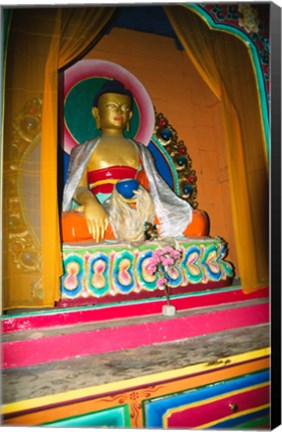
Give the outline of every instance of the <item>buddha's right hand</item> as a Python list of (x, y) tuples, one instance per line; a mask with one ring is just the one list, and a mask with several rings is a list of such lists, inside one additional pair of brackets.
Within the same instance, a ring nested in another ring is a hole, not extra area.
[(98, 242), (104, 238), (107, 228), (109, 224), (109, 220), (107, 212), (104, 209), (98, 202), (92, 200), (87, 202), (84, 206), (84, 212), (87, 225), (89, 231), (95, 241)]

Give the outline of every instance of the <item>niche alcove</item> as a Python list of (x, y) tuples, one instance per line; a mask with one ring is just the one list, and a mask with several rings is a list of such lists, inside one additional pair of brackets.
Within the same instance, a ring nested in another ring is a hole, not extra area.
[[(239, 5), (188, 5), (164, 7), (39, 8), (13, 10), (7, 33), (4, 133), (4, 309), (9, 314), (3, 318), (4, 343), (3, 366), (5, 370), (3, 418), (6, 424), (32, 425), (120, 427), (194, 427), (254, 425), (264, 427), (269, 424), (269, 367), (267, 246), (268, 222), (267, 172), (268, 160), (268, 8), (259, 5), (243, 8)], [(62, 189), (68, 157), (62, 153), (63, 127), (56, 127), (63, 118), (64, 75), (77, 61), (110, 61), (130, 71), (145, 86), (156, 110), (184, 143), (197, 178), (195, 200), (210, 217), (210, 238), (222, 237), (228, 246), (228, 259), (235, 267), (235, 282), (229, 286), (179, 293), (171, 299), (177, 310), (176, 317), (161, 317), (162, 298), (147, 298), (100, 305), (61, 303), (60, 278), (63, 273), (59, 221)], [(216, 410), (210, 410), (209, 397), (218, 398)], [(29, 379), (36, 373), (36, 385)], [(99, 14), (99, 26), (93, 23)]]
[[(87, 51), (83, 58), (99, 58), (116, 62), (131, 70), (144, 84), (159, 112), (163, 112), (187, 147), (197, 174), (198, 203), (208, 214), (211, 221), (211, 236), (220, 236), (227, 241), (229, 249), (229, 260), (234, 264), (237, 277), (241, 277), (244, 291), (252, 291), (267, 284), (265, 265), (267, 250), (264, 244), (267, 230), (261, 230), (259, 226), (266, 226), (267, 192), (265, 177), (267, 146), (267, 104), (266, 100), (268, 85), (266, 48), (267, 44), (267, 30), (264, 22), (255, 17), (253, 27), (248, 28), (248, 10), (240, 12), (238, 8), (198, 7), (193, 4), (186, 9), (193, 24), (201, 27), (201, 31), (219, 36), (218, 44), (228, 44), (236, 42), (233, 51), (250, 71), (239, 78), (236, 67), (238, 63), (234, 54), (229, 57), (230, 62), (224, 62), (231, 87), (223, 92), (238, 98), (236, 110), (240, 113), (239, 107), (251, 102), (252, 122), (248, 117), (250, 109), (239, 118), (243, 128), (233, 130), (225, 139), (226, 125), (235, 108), (229, 105), (223, 116), (222, 104), (214, 82), (207, 83), (203, 78), (203, 64), (195, 68), (179, 41), (182, 36), (176, 37), (162, 7), (144, 8), (119, 8), (109, 27), (103, 28), (104, 36), (99, 41), (95, 40), (95, 48)], [(7, 99), (5, 120), (5, 133), (11, 140), (13, 135), (17, 139), (11, 147), (3, 150), (8, 168), (9, 164), (20, 166), (20, 170), (16, 169), (17, 183), (21, 189), (15, 187), (10, 171), (5, 172), (4, 198), (10, 217), (4, 219), (4, 235), (5, 303), (5, 308), (52, 306), (59, 298), (59, 282), (60, 268), (57, 203), (53, 197), (57, 195), (56, 159), (57, 150), (48, 144), (45, 158), (39, 134), (41, 130), (41, 101), (38, 97), (41, 80), (34, 78), (29, 85), (33, 86), (35, 99), (23, 98), (26, 102), (21, 106), (19, 97)], [(32, 171), (22, 168), (39, 164), (48, 162), (51, 177), (46, 169)], [(46, 111), (44, 115), (49, 122), (43, 130), (43, 137), (52, 130), (50, 125), (54, 118)], [(226, 145), (232, 136), (235, 142), (248, 142), (248, 145), (232, 146), (226, 154)], [(11, 47), (17, 47), (19, 32), (13, 33), (13, 26), (10, 36)], [(24, 79), (7, 73), (7, 88), (13, 88), (12, 81), (16, 78), (19, 82)], [(257, 281), (248, 281), (250, 274), (249, 267), (258, 274)], [(39, 69), (39, 59), (35, 59), (38, 67), (33, 68), (29, 60), (30, 77)], [(138, 21), (141, 29), (131, 29), (137, 26), (135, 18), (136, 13), (145, 18)], [(22, 20), (18, 21), (14, 13), (14, 26), (23, 27)], [(13, 206), (11, 197), (20, 198), (18, 207)], [(248, 36), (256, 31), (259, 37), (252, 42)], [(237, 166), (231, 163), (234, 156), (234, 147), (236, 147)], [(142, 22), (146, 22), (150, 33), (142, 28)], [(243, 167), (246, 171), (237, 176), (236, 171)], [(24, 49), (22, 55), (17, 57), (19, 71)], [(218, 58), (219, 47), (212, 48)], [(8, 58), (13, 56), (13, 50), (8, 51)], [(62, 171), (62, 164), (59, 164), (58, 176)], [(47, 10), (45, 16), (51, 15), (53, 11)], [(43, 202), (38, 213), (40, 198)], [(16, 88), (26, 88), (23, 83)], [(20, 155), (15, 164), (15, 154)], [(252, 146), (250, 142), (260, 143)], [(253, 189), (261, 194), (252, 193)], [(230, 188), (232, 178), (232, 194)], [(235, 22), (238, 29), (234, 30)]]

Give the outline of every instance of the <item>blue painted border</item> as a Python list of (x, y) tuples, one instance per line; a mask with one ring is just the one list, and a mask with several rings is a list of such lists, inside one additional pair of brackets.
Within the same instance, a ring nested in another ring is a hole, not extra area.
[(178, 174), (173, 161), (169, 153), (159, 141), (157, 137), (153, 134), (151, 138), (150, 145), (149, 143), (148, 148), (156, 159), (155, 162), (156, 167), (159, 173), (178, 196), (180, 193)]
[(239, 390), (268, 382), (270, 378), (270, 374), (269, 370), (264, 370), (258, 373), (249, 374), (242, 377), (215, 383), (212, 385), (208, 385), (181, 393), (169, 395), (161, 399), (157, 398), (154, 401), (154, 398), (144, 401), (145, 427), (151, 428), (152, 427), (163, 428), (163, 417), (167, 411), (167, 410), (200, 401), (207, 400), (216, 396), (227, 394), (232, 391)]

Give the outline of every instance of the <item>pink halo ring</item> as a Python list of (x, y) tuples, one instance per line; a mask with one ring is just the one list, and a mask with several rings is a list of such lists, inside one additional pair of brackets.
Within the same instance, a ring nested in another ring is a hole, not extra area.
[[(90, 59), (86, 60), (82, 60), (78, 62), (65, 71), (64, 76), (64, 98), (65, 100), (72, 87), (82, 80), (93, 77), (108, 78), (113, 78), (119, 80), (125, 85), (127, 89), (131, 91), (138, 107), (140, 118), (140, 124), (135, 139), (145, 145), (148, 145), (153, 133), (155, 125), (155, 116), (153, 104), (148, 93), (142, 83), (130, 72), (119, 65), (109, 61), (103, 60)], [(64, 150), (69, 154), (73, 148), (78, 144), (71, 135), (65, 124), (64, 126)]]

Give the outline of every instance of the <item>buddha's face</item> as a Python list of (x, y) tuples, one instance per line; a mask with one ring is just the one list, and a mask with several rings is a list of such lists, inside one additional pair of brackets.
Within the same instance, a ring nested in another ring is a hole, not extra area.
[(112, 93), (106, 93), (101, 95), (99, 99), (98, 106), (93, 108), (93, 114), (96, 120), (97, 127), (101, 128), (102, 132), (107, 133), (113, 133), (113, 134), (122, 132), (129, 123), (131, 118), (132, 118), (131, 101), (129, 96), (120, 94)]

